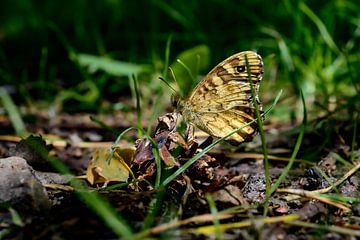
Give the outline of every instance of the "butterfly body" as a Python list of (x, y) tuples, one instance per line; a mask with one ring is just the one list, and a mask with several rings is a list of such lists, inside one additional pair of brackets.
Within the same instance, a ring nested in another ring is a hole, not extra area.
[[(223, 137), (235, 129), (240, 127), (245, 124), (250, 122), (256, 118), (255, 109), (251, 92), (251, 88), (250, 81), (252, 81), (255, 92), (256, 101), (260, 104), (258, 97), (259, 86), (264, 71), (262, 58), (256, 53), (252, 51), (244, 51), (231, 56), (223, 61), (211, 70), (198, 84), (186, 99), (178, 102), (179, 110), (187, 122), (192, 123), (202, 130), (215, 137)], [(225, 139), (232, 144), (237, 145), (252, 138), (257, 133), (257, 124), (254, 122)], [(247, 70), (246, 57), (250, 68), (250, 79)]]

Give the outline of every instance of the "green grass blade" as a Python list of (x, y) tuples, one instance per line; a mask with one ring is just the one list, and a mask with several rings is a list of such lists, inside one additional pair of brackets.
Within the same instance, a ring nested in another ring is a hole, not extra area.
[(266, 196), (264, 212), (264, 216), (266, 216), (269, 203), (270, 195), (270, 184), (269, 163), (267, 146), (265, 134), (263, 127), (263, 122), (261, 116), (260, 109), (257, 100), (257, 96), (256, 94), (254, 85), (251, 79), (251, 70), (247, 55), (245, 55), (245, 59), (247, 72), (248, 76), (248, 80), (250, 84), (252, 98), (256, 113), (257, 122), (262, 145), (262, 150), (264, 157), (264, 170), (266, 185)]
[(156, 142), (149, 136), (146, 136), (147, 139), (151, 142), (152, 146), (152, 152), (155, 160), (157, 171), (157, 173), (155, 181), (155, 188), (157, 189), (162, 186), (160, 185), (162, 170), (161, 160), (158, 146)]
[(141, 231), (144, 232), (154, 225), (154, 220), (157, 214), (161, 208), (166, 191), (165, 193), (164, 189), (158, 189), (155, 198), (153, 198), (149, 205), (149, 211), (145, 218), (143, 222), (144, 222), (142, 227)]
[(191, 21), (189, 21), (187, 17), (183, 16), (178, 10), (170, 5), (167, 1), (163, 1), (151, 0), (150, 3), (151, 3), (160, 9), (167, 15), (181, 25), (187, 29), (191, 29), (192, 28), (192, 24)]
[(155, 101), (153, 105), (153, 110), (151, 114), (150, 118), (148, 122), (148, 125), (146, 133), (148, 135), (152, 134), (151, 133), (152, 127), (158, 116), (161, 108), (161, 104), (162, 96), (161, 94), (157, 94)]
[(261, 29), (263, 33), (264, 33), (274, 38), (277, 42), (281, 57), (283, 61), (286, 65), (290, 72), (294, 70), (294, 63), (292, 59), (289, 47), (286, 43), (282, 36), (276, 30), (269, 28), (265, 28), (265, 27)]
[(167, 79), (167, 75), (169, 66), (170, 52), (172, 38), (173, 34), (170, 34), (167, 40), (165, 52), (165, 59), (163, 73), (163, 78), (166, 79)]
[(17, 226), (22, 227), (26, 226), (25, 225), (19, 213), (14, 209), (10, 207), (9, 210), (9, 211), (11, 215), (12, 223), (16, 225)]
[(194, 76), (193, 76), (192, 72), (188, 66), (183, 62), (179, 59), (177, 59), (177, 61), (186, 71), (189, 75), (193, 83), (194, 82), (196, 81)]
[(317, 171), (319, 172), (319, 173), (331, 187), (334, 191), (335, 190), (336, 193), (340, 193), (339, 189), (338, 189), (331, 178), (330, 180), (330, 176), (329, 178), (326, 173), (320, 168), (317, 166), (312, 167)]
[(357, 127), (358, 121), (358, 114), (355, 114), (353, 122), (354, 122), (353, 124), (354, 126), (352, 139), (351, 146), (351, 154), (350, 161), (353, 163), (356, 156), (355, 146), (356, 146)]
[(129, 131), (134, 130), (142, 131), (141, 130), (141, 129), (139, 130), (139, 129), (135, 127), (132, 127), (128, 128), (121, 133), (114, 142), (107, 160), (106, 161), (110, 164), (111, 159), (112, 159), (116, 149), (116, 147), (119, 143), (121, 139), (122, 139), (124, 135), (128, 133)]
[(151, 67), (147, 65), (143, 65), (120, 61), (104, 57), (94, 56), (96, 55), (82, 54), (77, 54), (77, 58), (80, 65), (86, 67), (90, 73), (93, 73), (100, 70), (105, 71), (105, 72), (114, 76), (128, 76), (132, 74), (138, 75), (138, 74), (151, 71)]
[(323, 39), (330, 49), (336, 53), (339, 54), (341, 53), (339, 49), (335, 43), (333, 39), (329, 33), (325, 25), (317, 15), (303, 2), (300, 2), (299, 7), (314, 23), (317, 27)]
[[(140, 95), (138, 86), (136, 77), (134, 76), (136, 75), (132, 75), (136, 100), (136, 104), (137, 122), (137, 127), (138, 129), (142, 129), (142, 115), (141, 110)], [(143, 131), (139, 131), (138, 134), (140, 139), (142, 137), (143, 133)]]
[[(101, 195), (96, 192), (89, 189), (77, 179), (72, 179), (71, 185), (75, 188), (75, 192), (82, 201), (104, 221), (107, 226), (109, 226), (112, 231), (120, 237), (127, 239), (131, 239), (133, 234), (131, 229), (126, 222), (116, 211)], [(65, 175), (71, 175), (71, 173), (67, 166), (63, 164), (60, 160), (52, 156), (48, 156), (47, 151), (44, 146), (43, 146), (34, 142), (30, 147), (45, 159), (47, 159), (56, 170)]]
[(28, 135), (28, 133), (25, 127), (25, 125), (22, 119), (18, 109), (17, 107), (9, 95), (6, 90), (0, 87), (0, 98), (2, 101), (3, 105), (7, 112), (13, 127), (17, 135), (24, 137)]
[(219, 240), (223, 239), (222, 234), (222, 232), (220, 226), (219, 215), (218, 210), (216, 207), (215, 201), (209, 193), (208, 194), (207, 192), (206, 197), (213, 219), (213, 223), (215, 227), (215, 235), (217, 240)]
[(274, 193), (279, 186), (285, 178), (289, 172), (294, 162), (301, 145), (302, 141), (305, 131), (307, 120), (307, 114), (305, 101), (304, 96), (302, 91), (300, 91), (300, 94), (303, 106), (303, 120), (298, 138), (297, 139), (294, 149), (288, 164), (287, 165), (282, 172), (282, 173), (278, 179), (271, 188), (270, 193), (270, 194)]
[(104, 199), (98, 193), (85, 191), (83, 192), (77, 192), (77, 194), (81, 200), (87, 204), (105, 223), (105, 224), (109, 226), (112, 231), (120, 237), (123, 237), (127, 239), (132, 239), (132, 230), (125, 221), (120, 215), (114, 213), (117, 211)]

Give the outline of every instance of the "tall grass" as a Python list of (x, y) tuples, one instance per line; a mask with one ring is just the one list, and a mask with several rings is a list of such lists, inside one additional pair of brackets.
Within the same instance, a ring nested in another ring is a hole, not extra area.
[[(130, 83), (126, 77), (121, 80), (105, 67), (95, 73), (83, 71), (76, 61), (79, 52), (137, 64), (146, 64), (154, 66), (146, 74), (138, 77), (140, 86), (146, 83), (151, 90), (145, 98), (151, 97), (151, 92), (161, 87), (156, 75), (162, 73), (166, 76), (166, 68), (176, 62), (176, 58), (182, 52), (200, 44), (206, 46), (211, 53), (210, 64), (198, 70), (203, 73), (225, 57), (242, 50), (255, 49), (265, 58), (272, 56), (272, 69), (266, 69), (267, 74), (276, 73), (275, 82), (270, 86), (281, 88), (287, 87), (297, 95), (302, 88), (307, 99), (326, 104), (331, 95), (338, 98), (355, 96), (359, 88), (359, 73), (355, 70), (360, 64), (360, 54), (358, 42), (360, 35), (360, 7), (355, 0), (323, 2), (293, 1), (285, 0), (265, 3), (259, 0), (242, 2), (240, 8), (235, 8), (240, 4), (234, 0), (185, 3), (178, 0), (170, 2), (159, 0), (136, 1), (132, 2), (108, 1), (92, 3), (79, 0), (67, 3), (56, 1), (41, 3), (21, 0), (14, 3), (2, 2), (0, 7), (2, 36), (0, 43), (0, 73), (1, 83), (13, 85), (26, 91), (31, 91), (30, 95), (22, 94), (18, 96), (22, 100), (33, 95), (33, 90), (40, 94), (35, 99), (45, 99), (50, 102), (65, 89), (63, 84), (55, 84), (58, 79), (65, 81), (65, 88), (82, 95), (83, 91), (78, 84), (85, 82), (92, 94), (92, 99), (75, 98), (81, 107), (91, 101), (95, 109), (99, 101), (106, 100), (110, 92), (121, 94)], [(171, 34), (171, 50), (163, 59), (163, 50)], [(111, 78), (106, 83), (112, 87), (103, 87), (104, 75)], [(25, 75), (29, 80), (15, 81)], [(38, 63), (29, 65), (30, 60)], [(56, 94), (46, 94), (49, 91)], [(67, 14), (60, 14), (63, 10)], [(110, 66), (111, 62), (104, 62)]]

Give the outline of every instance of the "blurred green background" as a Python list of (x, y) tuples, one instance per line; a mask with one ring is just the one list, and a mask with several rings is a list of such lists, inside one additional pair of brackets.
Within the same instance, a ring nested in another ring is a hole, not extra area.
[[(223, 59), (239, 51), (254, 50), (264, 57), (265, 75), (261, 89), (261, 97), (265, 103), (272, 101), (279, 89), (285, 89), (283, 98), (291, 100), (276, 110), (290, 117), (290, 112), (297, 112), (291, 99), (299, 95), (299, 89), (303, 90), (309, 106), (328, 113), (342, 107), (351, 110), (345, 115), (351, 117), (358, 108), (360, 53), (360, 7), (358, 0), (310, 1), (292, 1), (288, 0), (267, 2), (258, 0), (246, 1), (218, 0), (196, 1), (135, 0), (131, 1), (119, 0), (89, 1), (82, 0), (64, 1), (33, 1), (21, 0), (15, 1), (3, 0), (0, 4), (0, 85), (8, 91), (19, 106), (40, 102), (46, 106), (56, 106), (57, 111), (111, 111), (115, 109), (131, 109), (131, 104), (122, 100), (129, 99), (134, 91), (132, 76), (135, 75), (139, 83), (144, 109), (158, 101), (162, 107), (168, 104), (171, 90), (159, 80), (159, 75), (171, 82), (172, 78), (167, 69), (171, 66), (179, 83), (180, 90), (185, 96), (197, 80)], [(178, 57), (189, 67), (191, 74), (177, 62)]]

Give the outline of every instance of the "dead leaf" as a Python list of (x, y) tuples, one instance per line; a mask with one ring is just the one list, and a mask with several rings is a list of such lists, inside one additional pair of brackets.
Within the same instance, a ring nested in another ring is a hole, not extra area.
[(165, 145), (162, 145), (162, 146), (159, 150), (160, 157), (163, 161), (165, 163), (166, 167), (171, 168), (175, 166), (179, 166), (179, 164), (171, 154), (168, 150)]
[(133, 175), (127, 163), (129, 162), (129, 158), (125, 160), (124, 157), (129, 157), (132, 151), (133, 156), (134, 150), (116, 148), (111, 159), (109, 162), (107, 161), (112, 150), (106, 149), (99, 149), (94, 152), (91, 160), (87, 168), (86, 176), (88, 181), (91, 185), (98, 184), (102, 184), (107, 185), (107, 183), (115, 181), (118, 182), (127, 182), (129, 177), (129, 173)]
[(248, 205), (247, 201), (246, 200), (243, 196), (240, 189), (236, 186), (232, 185), (227, 185), (226, 187), (217, 191), (212, 193), (212, 195), (215, 201), (217, 201), (225, 203), (230, 203), (236, 206), (239, 205)]

